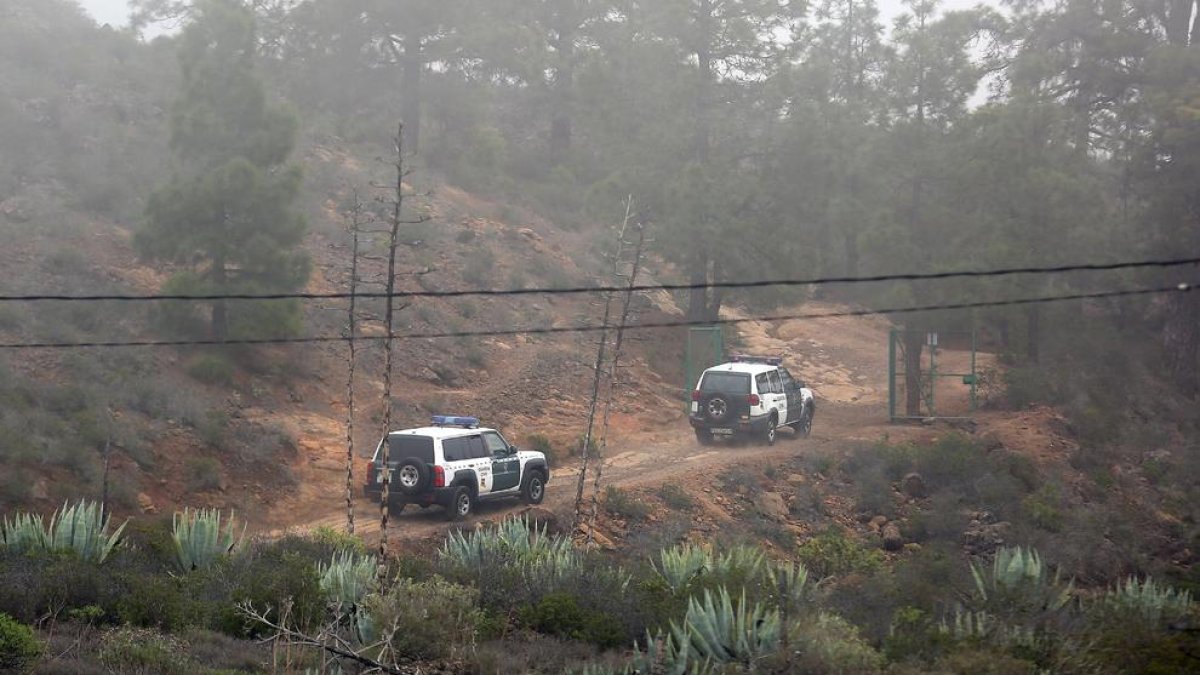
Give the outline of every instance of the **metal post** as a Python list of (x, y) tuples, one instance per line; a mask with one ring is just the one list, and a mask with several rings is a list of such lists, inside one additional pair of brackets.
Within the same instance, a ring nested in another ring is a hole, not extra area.
[(929, 349), (930, 357), (930, 389), (928, 401), (929, 413), (928, 417), (936, 417), (935, 395), (937, 379), (936, 364), (937, 338), (933, 337), (930, 341)]
[(977, 344), (977, 331), (973, 321), (972, 323), (971, 334), (971, 374), (970, 397), (970, 410), (974, 413), (977, 409), (977, 373), (976, 366)]
[(888, 356), (888, 401), (889, 421), (896, 422), (896, 379), (897, 375), (896, 362), (896, 343), (897, 333), (896, 329), (892, 329), (889, 333)]

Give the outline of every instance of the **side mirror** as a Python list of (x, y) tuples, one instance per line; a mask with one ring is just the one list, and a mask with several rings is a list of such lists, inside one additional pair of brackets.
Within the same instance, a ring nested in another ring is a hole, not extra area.
[(510, 456), (515, 455), (519, 452), (519, 448), (515, 445), (511, 445), (508, 449), (507, 454)]
[(795, 384), (795, 388), (798, 390), (805, 388), (806, 388), (807, 384), (803, 381), (796, 381)]

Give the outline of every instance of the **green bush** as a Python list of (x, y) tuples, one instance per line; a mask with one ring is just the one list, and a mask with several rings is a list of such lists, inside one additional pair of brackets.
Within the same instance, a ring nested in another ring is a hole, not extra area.
[(591, 643), (603, 648), (614, 648), (625, 644), (626, 635), (621, 623), (614, 617), (604, 613), (583, 608), (576, 596), (566, 593), (553, 593), (543, 598), (537, 605), (527, 607), (519, 613), (520, 622), (542, 633)]
[(221, 464), (217, 459), (210, 457), (189, 457), (186, 463), (185, 471), (188, 490), (195, 492), (213, 491), (219, 488), (221, 484)]
[(362, 555), (367, 554), (367, 546), (361, 537), (343, 531), (330, 526), (323, 525), (314, 529), (311, 534), (312, 540), (320, 545), (328, 547), (339, 552), (350, 552)]
[(208, 353), (193, 357), (188, 363), (186, 369), (189, 376), (202, 383), (212, 385), (227, 386), (232, 382), (235, 370), (234, 364), (224, 354)]
[(544, 435), (535, 433), (526, 437), (526, 444), (529, 450), (540, 452), (548, 456), (554, 455), (554, 450), (550, 439)]
[(1046, 485), (1036, 493), (1029, 495), (1022, 500), (1022, 510), (1034, 525), (1049, 532), (1058, 532), (1062, 530), (1064, 518), (1061, 509), (1061, 500), (1057, 488), (1051, 485)]
[(837, 526), (832, 526), (816, 536), (800, 544), (797, 550), (797, 557), (818, 578), (841, 576), (852, 573), (870, 573), (882, 566), (883, 554), (877, 549), (869, 548), (853, 539)]
[(42, 653), (42, 646), (35, 637), (32, 630), (6, 614), (0, 613), (0, 670), (18, 672), (23, 672), (32, 666), (34, 662)]
[(691, 496), (683, 487), (676, 483), (669, 483), (659, 487), (658, 494), (659, 498), (670, 508), (683, 511), (692, 511), (696, 506), (696, 502)]
[(449, 582), (438, 576), (418, 583), (404, 578), (397, 581), (384, 593), (370, 596), (364, 601), (363, 611), (371, 628), (365, 631), (367, 640), (381, 639), (398, 657), (414, 659), (438, 659), (469, 651), (475, 642), (477, 628), (482, 618), (478, 605), (479, 594), (477, 590)]
[(104, 633), (100, 639), (98, 660), (109, 672), (126, 673), (158, 673), (164, 675), (186, 675), (195, 672), (201, 667), (186, 656), (186, 645), (178, 638), (150, 630), (127, 627), (123, 627)]
[(481, 246), (473, 249), (468, 255), (462, 275), (464, 280), (477, 287), (486, 287), (493, 279), (495, 256), (490, 248)]
[(137, 573), (125, 576), (126, 593), (117, 599), (115, 609), (119, 621), (123, 624), (146, 628), (155, 628), (168, 632), (175, 632), (196, 623), (202, 623), (202, 614), (182, 580), (168, 576), (148, 575)]
[(613, 516), (632, 521), (643, 521), (650, 515), (650, 508), (644, 501), (625, 490), (614, 486), (608, 486), (605, 491), (604, 500), (604, 508)]
[(236, 605), (247, 604), (273, 622), (281, 620), (280, 608), (288, 606), (290, 624), (303, 631), (315, 627), (325, 616), (326, 598), (321, 588), (315, 562), (324, 555), (315, 545), (296, 550), (297, 544), (304, 544), (286, 539), (279, 541), (246, 548), (222, 567), (223, 586), (229, 589), (226, 598), (221, 598), (224, 607), (216, 625), (220, 630), (235, 637), (257, 638), (269, 633), (268, 629), (260, 623), (247, 618), (236, 609)]
[(1010, 408), (1017, 410), (1023, 409), (1035, 403), (1052, 402), (1056, 399), (1052, 375), (1043, 368), (1034, 366), (1032, 367), (1016, 367), (1005, 370), (1003, 376), (1005, 397)]

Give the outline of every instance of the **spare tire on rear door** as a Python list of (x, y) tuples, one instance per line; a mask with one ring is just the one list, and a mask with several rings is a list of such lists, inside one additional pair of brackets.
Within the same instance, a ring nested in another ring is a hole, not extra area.
[(723, 424), (733, 418), (735, 414), (730, 395), (722, 393), (717, 393), (706, 396), (702, 402), (702, 414), (709, 419), (712, 423)]
[(394, 477), (394, 481), (398, 486), (400, 492), (407, 495), (415, 495), (424, 492), (429, 486), (431, 478), (430, 468), (422, 459), (414, 457), (402, 459), (398, 464)]

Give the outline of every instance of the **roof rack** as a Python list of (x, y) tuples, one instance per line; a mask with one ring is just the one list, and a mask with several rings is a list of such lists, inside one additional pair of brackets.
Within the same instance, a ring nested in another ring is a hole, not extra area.
[(458, 426), (470, 429), (478, 428), (479, 424), (479, 419), (475, 417), (443, 415), (433, 415), (432, 420), (433, 426)]
[(754, 363), (778, 366), (782, 364), (783, 360), (782, 356), (761, 356), (742, 354), (736, 354), (732, 356), (732, 362), (747, 363)]

